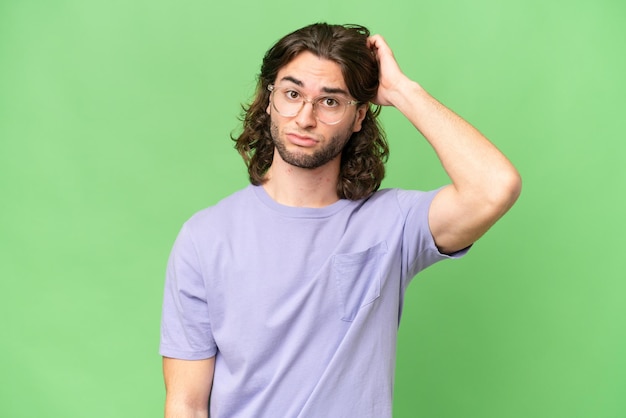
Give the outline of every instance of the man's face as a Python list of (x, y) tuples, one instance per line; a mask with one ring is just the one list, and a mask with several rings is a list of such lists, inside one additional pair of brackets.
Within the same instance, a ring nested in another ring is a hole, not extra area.
[[(317, 120), (311, 103), (305, 103), (301, 110), (295, 116), (287, 117), (280, 115), (272, 105), (272, 96), (266, 111), (271, 115), (271, 133), (278, 155), (287, 163), (298, 167), (310, 169), (321, 167), (329, 163), (339, 164), (341, 152), (352, 134), (360, 130), (362, 121), (366, 112), (366, 105), (348, 106), (341, 121), (332, 125), (325, 124)], [(303, 52), (279, 70), (274, 84), (278, 88), (288, 87), (309, 99), (330, 94), (351, 100), (339, 65), (332, 61), (320, 58), (309, 52)]]

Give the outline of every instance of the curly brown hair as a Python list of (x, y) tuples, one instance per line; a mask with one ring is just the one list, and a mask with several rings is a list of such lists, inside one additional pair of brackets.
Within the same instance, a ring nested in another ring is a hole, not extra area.
[(332, 25), (324, 23), (316, 23), (292, 32), (281, 39), (265, 53), (258, 79), (255, 98), (251, 104), (243, 107), (242, 121), (244, 131), (237, 137), (232, 137), (235, 147), (243, 158), (248, 168), (250, 182), (256, 186), (265, 183), (265, 175), (273, 162), (274, 148), (270, 130), (270, 117), (266, 111), (269, 101), (270, 92), (267, 87), (275, 82), (278, 71), (305, 50), (323, 58), (333, 61), (339, 65), (350, 94), (359, 102), (368, 107), (360, 131), (353, 133), (342, 152), (337, 191), (339, 197), (354, 200), (360, 199), (368, 196), (379, 188), (385, 174), (385, 164), (389, 154), (389, 150), (385, 135), (377, 119), (381, 107), (371, 105), (370, 101), (376, 96), (379, 80), (379, 69), (375, 55), (367, 46), (366, 40), (370, 34), (368, 29), (359, 25)]

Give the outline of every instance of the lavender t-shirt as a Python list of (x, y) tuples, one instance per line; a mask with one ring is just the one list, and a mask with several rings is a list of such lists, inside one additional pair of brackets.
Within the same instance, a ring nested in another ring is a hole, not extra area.
[(197, 213), (183, 226), (172, 251), (168, 265), (162, 316), (160, 352), (163, 356), (190, 360), (216, 357), (214, 380), (210, 404), (210, 417), (385, 418), (391, 415), (397, 330), (405, 288), (415, 274), (435, 262), (447, 257), (437, 250), (428, 226), (428, 210), (436, 191), (425, 192), (388, 189), (379, 191), (367, 199), (357, 201), (341, 200), (324, 208), (300, 208), (284, 206), (273, 201), (261, 186), (248, 187)]

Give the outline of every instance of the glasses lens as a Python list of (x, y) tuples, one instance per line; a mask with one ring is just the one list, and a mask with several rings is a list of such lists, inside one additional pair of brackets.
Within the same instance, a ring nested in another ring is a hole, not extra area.
[[(347, 107), (345, 100), (334, 96), (325, 96), (314, 99), (313, 103), (315, 116), (321, 122), (327, 124), (335, 124), (341, 121)], [(273, 90), (273, 97), (272, 102), (275, 109), (279, 114), (285, 117), (292, 117), (297, 115), (303, 107), (305, 99), (298, 91), (290, 88), (277, 88)]]
[(287, 117), (291, 117), (297, 115), (302, 107), (303, 103), (303, 99), (296, 91), (282, 88), (274, 90), (273, 99), (274, 106), (280, 115)]
[(319, 120), (324, 123), (331, 124), (338, 123), (342, 118), (344, 114), (346, 108), (346, 104), (337, 98), (329, 97), (325, 97), (317, 100), (316, 103), (316, 112)]

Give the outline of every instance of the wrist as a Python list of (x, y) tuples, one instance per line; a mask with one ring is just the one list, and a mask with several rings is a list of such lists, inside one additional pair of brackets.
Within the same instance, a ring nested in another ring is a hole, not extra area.
[(425, 97), (429, 94), (422, 88), (420, 84), (406, 77), (404, 79), (398, 82), (390, 92), (389, 97), (391, 104), (399, 110), (404, 113), (404, 109), (408, 107), (414, 107), (421, 97)]

